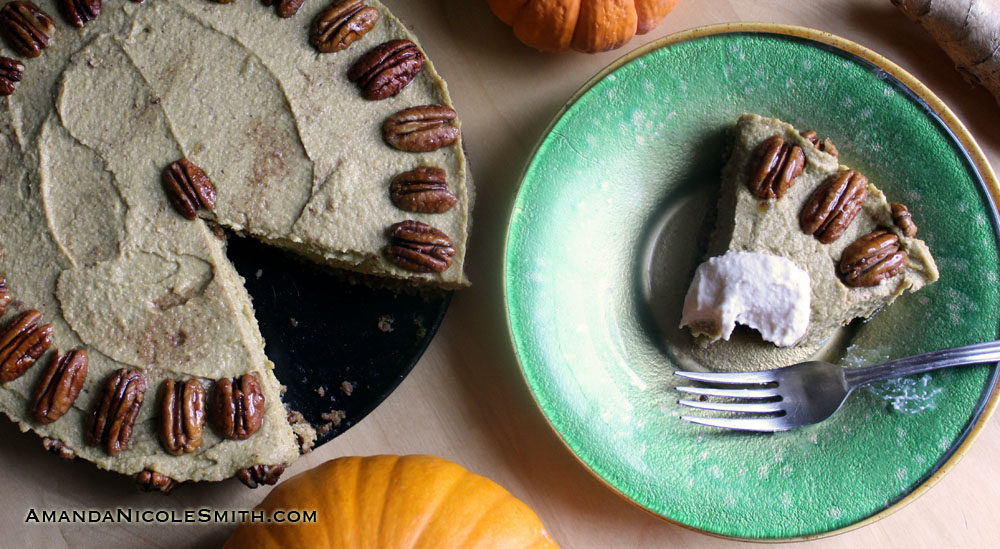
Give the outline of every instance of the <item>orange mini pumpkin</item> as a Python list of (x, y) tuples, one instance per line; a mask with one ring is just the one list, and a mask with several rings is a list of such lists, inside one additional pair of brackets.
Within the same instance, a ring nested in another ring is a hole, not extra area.
[(305, 547), (312, 549), (425, 548), (556, 548), (536, 513), (496, 483), (447, 460), (427, 455), (384, 456), (345, 457), (329, 461), (279, 484), (255, 509), (264, 510), (267, 515), (277, 510), (316, 511), (316, 521), (295, 523), (243, 523), (225, 544), (226, 549)]
[(544, 51), (558, 52), (570, 49), (591, 53), (615, 49), (625, 44), (636, 34), (643, 34), (655, 28), (674, 7), (678, 0), (488, 0), (491, 9), (501, 20), (513, 27), (515, 35), (525, 44)]

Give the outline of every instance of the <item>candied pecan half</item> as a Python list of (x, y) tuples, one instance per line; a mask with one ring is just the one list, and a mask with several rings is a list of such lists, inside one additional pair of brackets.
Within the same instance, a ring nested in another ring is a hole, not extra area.
[(833, 141), (829, 138), (824, 138), (821, 142), (816, 131), (812, 130), (808, 130), (802, 133), (801, 136), (809, 141), (818, 149), (823, 152), (825, 152), (835, 157), (839, 157), (839, 152)]
[(859, 238), (843, 250), (838, 267), (838, 273), (846, 285), (858, 287), (874, 286), (901, 273), (904, 269), (909, 255), (901, 249), (897, 234), (884, 229), (877, 229)]
[(405, 211), (423, 213), (442, 213), (451, 209), (458, 201), (457, 197), (448, 189), (446, 170), (439, 168), (422, 166), (395, 176), (390, 185), (390, 198), (394, 205)]
[(821, 243), (831, 243), (840, 238), (856, 217), (869, 193), (868, 179), (863, 175), (853, 170), (842, 170), (815, 189), (803, 207), (800, 216), (800, 228), (807, 234), (814, 235)]
[(15, 50), (27, 57), (38, 57), (43, 49), (51, 45), (54, 28), (54, 22), (48, 15), (31, 2), (18, 0), (9, 2), (0, 9), (0, 31)]
[(18, 61), (11, 58), (0, 56), (0, 96), (10, 96), (15, 90), (15, 85), (23, 79), (24, 65)]
[(104, 445), (111, 456), (117, 456), (127, 447), (132, 434), (135, 421), (141, 407), (147, 387), (145, 379), (140, 371), (123, 368), (118, 370), (108, 378), (99, 404), (93, 412), (87, 435), (89, 445)]
[(918, 231), (917, 225), (912, 221), (912, 216), (908, 209), (904, 204), (898, 203), (890, 203), (891, 214), (895, 224), (901, 231), (904, 236), (913, 238)]
[(451, 266), (456, 251), (449, 237), (438, 229), (414, 220), (407, 220), (391, 226), (389, 231), (390, 242), (386, 249), (386, 254), (393, 263), (408, 270), (425, 273), (433, 273), (442, 272)]
[(0, 334), (0, 383), (6, 383), (17, 379), (28, 369), (51, 347), (53, 332), (53, 326), (49, 324), (42, 326), (38, 325), (42, 318), (42, 313), (37, 310), (29, 310), (22, 313), (12, 320)]
[(206, 412), (205, 391), (201, 382), (196, 379), (190, 379), (184, 382), (168, 379), (162, 384), (161, 397), (161, 427), (160, 431), (161, 441), (168, 454), (179, 455), (195, 451), (201, 443)]
[(77, 398), (80, 392), (88, 372), (88, 355), (84, 349), (75, 349), (61, 356), (56, 352), (48, 368), (38, 382), (34, 395), (33, 416), (42, 425), (54, 422), (68, 412)]
[(133, 478), (139, 491), (148, 492), (159, 492), (165, 495), (170, 494), (180, 483), (169, 477), (160, 473), (148, 469), (134, 475)]
[(63, 460), (72, 461), (76, 459), (76, 455), (72, 448), (68, 447), (59, 439), (48, 437), (44, 437), (42, 443), (45, 450), (53, 453)]
[(282, 18), (290, 18), (296, 14), (304, 2), (304, 0), (279, 0), (277, 8), (278, 15)]
[(263, 422), (265, 398), (262, 393), (260, 383), (255, 374), (249, 372), (238, 379), (222, 379), (216, 382), (213, 394), (211, 410), (211, 416), (215, 426), (222, 436), (229, 439), (240, 440), (248, 439), (259, 430)]
[(175, 208), (182, 216), (189, 220), (195, 220), (197, 210), (202, 208), (210, 210), (214, 209), (216, 198), (216, 189), (202, 169), (185, 158), (183, 158), (170, 164), (163, 172), (162, 179), (164, 188)]
[(343, 0), (333, 4), (319, 13), (313, 21), (310, 34), (310, 43), (319, 51), (325, 53), (340, 51), (345, 49), (368, 33), (379, 19), (380, 15), (377, 9), (367, 6), (360, 0)]
[(761, 143), (757, 148), (750, 169), (749, 187), (753, 195), (762, 200), (778, 199), (782, 197), (794, 183), (795, 179), (802, 173), (805, 163), (805, 156), (801, 148), (797, 145), (789, 146), (781, 135), (774, 135)]
[(102, 5), (102, 0), (60, 0), (60, 7), (66, 21), (76, 28), (81, 28), (87, 23), (97, 18), (100, 12)]
[(454, 143), (460, 135), (460, 129), (451, 123), (458, 117), (455, 109), (442, 105), (424, 105), (404, 109), (391, 115), (383, 124), (383, 137), (387, 144), (399, 150), (411, 152), (430, 152)]
[(262, 484), (275, 485), (287, 466), (280, 464), (278, 465), (255, 465), (248, 468), (244, 468), (237, 472), (237, 477), (249, 488), (254, 489)]
[[(296, 14), (305, 0), (278, 0), (277, 5), (277, 14), (282, 18), (290, 18)], [(263, 0), (264, 5), (270, 6), (275, 4), (275, 0)], [(223, 3), (227, 3), (233, 0), (228, 0)]]
[(381, 100), (397, 95), (421, 72), (424, 62), (424, 56), (413, 42), (404, 39), (386, 42), (374, 48), (358, 60), (348, 72), (348, 79), (353, 82), (357, 82), (361, 89), (365, 98), (371, 100)]

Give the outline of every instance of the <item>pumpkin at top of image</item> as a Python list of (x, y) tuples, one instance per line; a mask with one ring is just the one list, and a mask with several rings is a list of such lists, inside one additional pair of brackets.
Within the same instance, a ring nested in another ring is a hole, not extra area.
[(445, 459), (424, 455), (395, 456), (382, 455), (366, 457), (344, 457), (331, 460), (282, 482), (254, 509), (269, 517), (275, 510), (316, 512), (316, 522), (283, 523), (265, 522), (245, 522), (239, 526), (223, 547), (228, 549), (296, 547), (348, 549), (385, 548), (553, 548), (557, 547), (534, 512), (500, 485)]
[(607, 51), (623, 46), (636, 34), (644, 34), (655, 28), (674, 7), (678, 0), (487, 0), (490, 7), (497, 17), (512, 27), (517, 38), (527, 45), (543, 51), (559, 52), (571, 49), (588, 53)]

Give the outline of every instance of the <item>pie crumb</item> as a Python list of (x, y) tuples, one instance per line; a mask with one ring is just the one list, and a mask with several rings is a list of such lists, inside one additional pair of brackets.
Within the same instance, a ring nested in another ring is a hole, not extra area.
[(394, 317), (391, 315), (384, 315), (379, 317), (378, 324), (378, 328), (381, 332), (388, 333), (393, 331), (393, 327)]
[(321, 415), (321, 418), (332, 423), (334, 427), (339, 426), (342, 420), (346, 417), (346, 413), (342, 410), (332, 410), (329, 412), (327, 412)]

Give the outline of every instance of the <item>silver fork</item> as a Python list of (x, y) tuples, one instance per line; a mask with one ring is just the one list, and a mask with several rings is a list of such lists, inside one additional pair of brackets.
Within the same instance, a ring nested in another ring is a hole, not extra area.
[(686, 421), (719, 428), (767, 432), (782, 431), (823, 421), (835, 413), (853, 390), (868, 383), (956, 366), (1000, 361), (1000, 340), (936, 351), (862, 368), (850, 368), (820, 361), (804, 362), (781, 368), (754, 372), (708, 372), (676, 371), (674, 375), (718, 387), (701, 387), (685, 386), (677, 387), (678, 391), (708, 397), (748, 400), (752, 402), (723, 402), (692, 400), (680, 400), (678, 404), (699, 409), (755, 415), (759, 417), (741, 418), (681, 416)]

